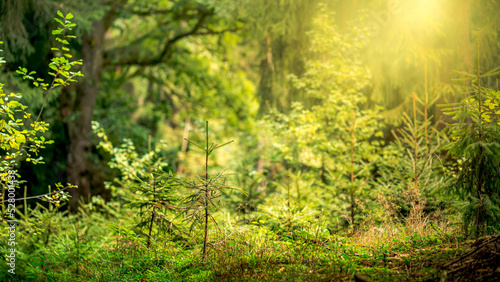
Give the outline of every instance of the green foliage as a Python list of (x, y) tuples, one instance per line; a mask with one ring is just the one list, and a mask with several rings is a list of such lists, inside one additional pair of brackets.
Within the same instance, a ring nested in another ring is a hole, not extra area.
[(279, 2), (262, 0), (237, 0), (239, 13), (245, 22), (243, 47), (247, 50), (247, 59), (249, 64), (259, 63), (254, 67), (255, 75), (259, 75), (256, 94), (259, 98), (260, 107), (259, 112), (266, 115), (273, 107), (288, 113), (291, 105), (290, 101), (301, 100), (300, 94), (287, 79), (288, 75), (293, 73), (299, 76), (303, 71), (304, 63), (307, 58), (309, 43), (306, 32), (311, 28), (312, 20), (317, 13), (318, 0), (288, 0), (285, 5)]
[(161, 157), (160, 152), (166, 148), (166, 144), (160, 140), (151, 151), (151, 140), (150, 140), (148, 153), (144, 154), (140, 156), (131, 139), (124, 139), (122, 144), (118, 147), (114, 147), (105, 131), (97, 121), (92, 121), (92, 128), (94, 132), (100, 140), (97, 147), (102, 149), (112, 157), (108, 164), (110, 168), (119, 170), (121, 175), (110, 182), (105, 183), (106, 188), (111, 190), (113, 196), (121, 197), (127, 202), (131, 202), (135, 200), (135, 194), (130, 191), (129, 187), (147, 181), (151, 175), (151, 168), (160, 169), (168, 168), (168, 163)]
[[(365, 89), (370, 83), (371, 73), (369, 69), (362, 63), (359, 51), (367, 45), (370, 36), (368, 28), (356, 18), (349, 26), (349, 30), (343, 31), (336, 25), (334, 13), (323, 3), (318, 6), (319, 14), (313, 19), (313, 27), (308, 34), (311, 46), (310, 49), (310, 59), (305, 62), (305, 70), (303, 75), (299, 78), (295, 75), (290, 76), (294, 86), (299, 89), (303, 89), (308, 98), (314, 98), (320, 101), (329, 100), (326, 98), (337, 93), (346, 97), (350, 94), (354, 94), (355, 97), (350, 98), (355, 105), (360, 102), (361, 96), (356, 94)], [(340, 103), (345, 103), (347, 102), (336, 101)], [(364, 15), (359, 15), (360, 18)]]
[(53, 19), (62, 26), (52, 31), (52, 35), (55, 35), (55, 40), (61, 44), (59, 48), (55, 47), (50, 49), (57, 52), (50, 62), (48, 66), (50, 70), (48, 74), (54, 77), (52, 83), (44, 83), (44, 79), (32, 77), (37, 72), (33, 71), (30, 72), (25, 68), (20, 67), (16, 72), (23, 75), (23, 79), (31, 80), (34, 86), (37, 87), (41, 86), (48, 93), (58, 86), (67, 86), (72, 82), (76, 82), (75, 77), (83, 77), (83, 74), (79, 71), (76, 72), (72, 71), (73, 66), (82, 65), (82, 60), (73, 61), (69, 59), (73, 57), (70, 52), (69, 43), (68, 39), (73, 39), (77, 36), (66, 34), (73, 29), (77, 25), (68, 20), (73, 19), (73, 15), (69, 12), (65, 17), (59, 10), (56, 14), (62, 19), (56, 18)]
[(39, 150), (45, 148), (45, 145), (52, 144), (53, 140), (46, 140), (44, 136), (37, 136), (48, 131), (48, 124), (43, 121), (31, 121), (31, 114), (26, 111), (27, 107), (22, 104), (17, 100), (21, 98), (21, 95), (12, 93), (8, 94), (3, 91), (3, 84), (0, 84), (0, 106), (1, 104), (0, 114), (1, 118), (0, 123), (0, 142), (1, 148), (5, 153), (2, 157), (1, 171), (4, 179), (7, 170), (15, 165), (20, 157), (26, 156), (26, 161), (34, 164), (43, 163), (43, 158), (38, 156)]
[(92, 125), (94, 133), (100, 138), (99, 147), (111, 155), (110, 168), (114, 168), (120, 171), (119, 177), (115, 178), (113, 182), (107, 182), (106, 187), (111, 190), (113, 195), (126, 203), (126, 206), (137, 212), (136, 217), (138, 221), (136, 227), (140, 229), (147, 228), (147, 247), (149, 248), (153, 239), (152, 233), (154, 224), (156, 224), (157, 235), (164, 230), (171, 234), (177, 227), (175, 223), (169, 218), (171, 212), (179, 208), (174, 205), (180, 200), (177, 191), (178, 186), (171, 176), (162, 170), (169, 165), (161, 158), (160, 153), (161, 149), (166, 147), (163, 142), (151, 149), (151, 138), (149, 138), (149, 152), (141, 156), (137, 153), (134, 145), (131, 140), (125, 139), (123, 144), (119, 147), (114, 147), (104, 130), (99, 123), (94, 121)]
[[(292, 109), (288, 115), (273, 113), (265, 119), (272, 137), (272, 145), (277, 148), (279, 153), (278, 158), (284, 159), (296, 175), (304, 166), (316, 174), (316, 179), (321, 179), (321, 184), (309, 186), (322, 189), (310, 189), (297, 194), (309, 194), (311, 199), (322, 199), (316, 202), (320, 207), (335, 213), (337, 218), (343, 215), (351, 225), (355, 223), (355, 217), (361, 203), (369, 200), (368, 195), (369, 187), (368, 182), (373, 165), (377, 158), (376, 154), (381, 145), (377, 138), (383, 136), (380, 131), (382, 127), (379, 107), (364, 109), (366, 98), (362, 90), (369, 86), (370, 71), (362, 65), (356, 51), (366, 44), (368, 33), (364, 27), (353, 26), (354, 33), (341, 33), (334, 24), (332, 15), (324, 6), (320, 6), (321, 12), (314, 22), (314, 29), (310, 32), (312, 58), (306, 62), (305, 71), (301, 77), (290, 76), (294, 86), (303, 92), (314, 105), (308, 108), (300, 103), (293, 104)], [(349, 209), (349, 215), (338, 211), (341, 209)], [(347, 202), (349, 207), (344, 207)]]
[[(45, 145), (54, 143), (52, 140), (47, 140), (42, 136), (38, 137), (37, 133), (45, 133), (48, 129), (48, 123), (39, 120), (43, 107), (35, 121), (30, 120), (31, 115), (25, 111), (27, 107), (15, 100), (9, 101), (9, 98), (18, 99), (22, 97), (11, 92), (8, 96), (0, 87), (0, 103), (2, 107), (0, 114), (3, 118), (0, 121), (0, 129), (2, 132), (0, 139), (2, 149), (8, 152), (7, 155), (2, 157), (2, 171), (15, 164), (19, 157), (26, 153), (26, 161), (36, 164), (43, 163), (41, 157), (37, 158), (39, 150), (45, 148)], [(65, 57), (72, 57), (69, 53), (70, 49), (66, 47), (62, 47), (65, 52), (63, 55), (53, 57), (49, 66), (55, 73), (49, 72), (54, 78), (51, 84), (45, 83), (43, 79), (33, 77), (37, 73), (33, 71), (30, 72), (25, 68), (20, 67), (16, 72), (23, 75), (23, 79), (31, 80), (35, 87), (41, 86), (46, 93), (45, 100), (48, 96), (56, 87), (61, 86), (69, 85), (70, 82), (77, 82), (73, 77), (84, 76), (80, 71), (76, 72), (70, 70), (76, 65), (82, 65), (81, 61), (70, 61)], [(74, 36), (65, 34), (69, 31), (76, 25), (68, 20), (74, 17), (70, 14), (64, 16), (59, 11), (58, 14), (62, 19), (55, 18), (55, 20), (63, 26), (55, 30), (56, 40), (60, 42), (64, 45), (70, 45), (66, 38), (74, 38)], [(28, 153), (24, 148), (28, 146)], [(29, 122), (29, 126), (25, 124)], [(33, 144), (26, 145), (32, 142)]]
[(456, 122), (448, 125), (447, 130), (452, 141), (447, 147), (450, 154), (459, 161), (459, 170), (450, 178), (446, 188), (447, 192), (455, 194), (468, 203), (464, 210), (463, 225), (466, 232), (472, 232), (478, 235), (486, 233), (497, 233), (500, 220), (500, 177), (500, 130), (500, 92), (483, 87), (481, 82), (484, 77), (495, 75), (499, 73), (497, 68), (481, 75), (479, 65), (477, 74), (462, 72), (457, 73), (467, 76), (463, 79), (472, 81), (472, 93), (459, 103), (444, 105), (443, 113), (453, 117)]
[[(60, 192), (61, 196), (58, 193), (51, 196), (45, 196), (44, 200), (49, 202), (49, 206), (48, 208), (38, 203), (35, 208), (29, 208), (25, 202), (24, 207), (25, 213), (20, 213), (20, 217), (23, 229), (26, 234), (24, 237), (32, 246), (39, 247), (42, 243), (44, 247), (50, 244), (53, 237), (61, 232), (62, 224), (65, 220), (64, 218), (67, 214), (67, 211), (60, 212), (59, 209), (62, 205), (61, 202), (63, 203), (67, 202), (69, 196), (64, 192)], [(54, 204), (54, 200), (57, 200)], [(49, 191), (50, 193), (50, 186)]]
[[(420, 224), (430, 211), (435, 210), (439, 204), (433, 195), (436, 190), (442, 188), (444, 181), (444, 165), (441, 159), (443, 146), (447, 141), (446, 137), (439, 134), (436, 125), (432, 125), (431, 121), (433, 117), (428, 115), (427, 108), (433, 105), (426, 100), (420, 100), (417, 95), (413, 93), (413, 112), (411, 116), (404, 112), (402, 119), (404, 127), (398, 129), (392, 132), (396, 141), (384, 148), (382, 159), (378, 164), (378, 168), (380, 176), (377, 180), (377, 186), (381, 188), (384, 200), (390, 201), (386, 205), (391, 217), (402, 218), (407, 224), (417, 228), (416, 224)], [(427, 214), (423, 213), (425, 208)]]
[(254, 134), (241, 134), (239, 139), (231, 148), (238, 146), (234, 151), (235, 156), (227, 166), (233, 167), (234, 174), (232, 174), (235, 187), (239, 187), (246, 193), (242, 193), (229, 191), (225, 201), (233, 211), (237, 211), (236, 221), (241, 222), (250, 223), (255, 216), (253, 212), (257, 210), (258, 205), (262, 204), (266, 195), (265, 191), (266, 181), (265, 173), (266, 173), (264, 161), (262, 158), (265, 154), (265, 147), (259, 141), (259, 133)]
[(279, 198), (274, 198), (270, 197), (264, 204), (260, 206), (262, 217), (254, 224), (264, 224), (271, 230), (279, 234), (285, 234), (292, 231), (303, 231), (312, 229), (318, 226), (317, 217), (319, 219), (318, 212), (296, 201), (294, 201), (290, 198), (284, 201)]
[[(449, 126), (451, 158), (442, 160), (442, 150), (448, 139), (439, 133), (439, 117), (430, 116), (437, 99), (454, 99), (441, 94), (454, 92), (454, 88), (440, 83), (442, 76), (428, 80), (427, 60), (431, 77), (439, 75), (438, 64), (448, 65), (454, 61), (443, 56), (453, 52), (441, 49), (445, 35), (426, 38), (434, 31), (424, 26), (441, 22), (429, 14), (417, 25), (386, 27), (379, 39), (370, 21), (374, 14), (352, 8), (357, 5), (380, 8), (383, 1), (338, 1), (317, 5), (316, 1), (179, 0), (175, 1), (62, 1), (60, 7), (80, 7), (75, 14), (85, 26), (76, 30), (71, 15), (58, 12), (57, 29), (52, 32), (58, 45), (47, 58), (49, 74), (41, 78), (27, 68), (19, 67), (25, 86), (47, 94), (38, 98), (40, 106), (52, 105), (34, 123), (18, 95), (0, 89), (0, 120), (3, 185), (12, 186), (14, 176), (32, 180), (13, 165), (43, 162), (40, 152), (52, 140), (71, 139), (69, 148), (57, 147), (61, 167), (89, 189), (89, 202), (80, 201), (77, 215), (59, 211), (69, 197), (60, 183), (44, 195), (32, 196), (49, 203), (29, 205), (26, 186), (23, 203), (3, 215), (19, 217), (16, 281), (53, 280), (139, 281), (300, 280), (446, 280), (446, 273), (436, 268), (462, 252), (466, 245), (453, 228), (454, 218), (439, 217), (438, 207), (451, 205), (446, 198), (433, 192), (441, 188), (467, 202), (463, 215), (465, 229), (483, 233), (498, 232), (500, 208), (498, 196), (500, 92), (482, 87), (480, 75), (464, 74), (478, 83), (472, 96), (444, 110), (459, 122)], [(384, 137), (383, 109), (373, 102), (400, 106), (391, 113), (406, 111), (413, 97), (413, 111), (394, 116), (404, 124)], [(82, 62), (72, 60), (71, 46), (89, 58), (89, 79), (75, 89), (69, 86), (81, 73), (71, 70)], [(405, 222), (377, 221), (384, 209), (375, 202), (380, 191), (395, 207), (385, 215), (402, 217)], [(395, 14), (389, 10), (387, 22), (407, 23), (416, 18), (411, 9)], [(29, 10), (22, 1), (6, 0), (2, 7), (13, 14)], [(364, 54), (395, 54), (375, 68)], [(238, 145), (214, 144), (209, 140), (238, 135)], [(449, 162), (457, 162), (459, 166), (445, 186)], [(99, 141), (86, 140), (90, 119)], [(238, 189), (228, 184), (231, 174), (221, 167), (233, 168)], [(85, 35), (75, 44), (71, 43), (71, 29)], [(83, 169), (72, 170), (71, 160), (80, 157)], [(63, 126), (50, 132), (43, 119)], [(495, 42), (496, 27), (488, 27), (489, 42)], [(47, 44), (43, 33), (28, 44)], [(5, 81), (5, 89), (26, 93), (15, 85)], [(260, 113), (270, 113), (259, 121), (254, 118), (260, 101)], [(425, 100), (419, 92), (409, 94), (425, 83)], [(38, 107), (31, 96), (22, 95), (32, 108)], [(56, 100), (48, 96), (57, 86), (61, 91)], [(0, 27), (3, 31), (7, 17), (0, 13)], [(430, 0), (403, 4), (410, 8), (420, 2), (432, 5)], [(0, 244), (0, 252), (8, 253), (9, 244)], [(6, 73), (18, 67), (16, 62), (5, 69)], [(208, 122), (197, 121), (201, 117), (211, 120), (209, 133)], [(161, 137), (174, 145), (167, 148)], [(409, 31), (400, 37), (392, 32)], [(379, 52), (388, 43), (391, 50)], [(112, 193), (97, 188), (102, 184)], [(37, 16), (25, 13), (27, 20)]]
[[(10, 172), (15, 172), (15, 166), (19, 165), (22, 157), (27, 162), (35, 164), (43, 163), (43, 157), (39, 156), (40, 150), (45, 148), (46, 145), (55, 143), (51, 140), (47, 140), (42, 134), (47, 132), (49, 124), (40, 120), (41, 115), (48, 97), (55, 88), (68, 85), (72, 82), (76, 82), (75, 77), (84, 76), (80, 71), (75, 72), (71, 69), (77, 65), (81, 65), (81, 61), (70, 61), (65, 57), (71, 57), (69, 48), (62, 47), (65, 53), (51, 59), (48, 67), (54, 71), (48, 73), (54, 77), (51, 83), (45, 83), (43, 78), (35, 78), (36, 71), (29, 71), (25, 68), (21, 67), (16, 72), (32, 82), (35, 87), (41, 87), (45, 92), (45, 100), (39, 113), (35, 120), (31, 119), (31, 114), (26, 111), (27, 107), (23, 105), (17, 100), (21, 98), (21, 95), (12, 93), (6, 94), (2, 88), (4, 84), (0, 84), (0, 148), (3, 150), (1, 158), (0, 171), (3, 180), (11, 179)], [(56, 18), (54, 19), (63, 26), (55, 30), (56, 40), (60, 42), (64, 45), (69, 45), (67, 39), (75, 37), (66, 33), (76, 25), (68, 20), (74, 17), (70, 14), (65, 16), (60, 12), (57, 13), (62, 19)], [(53, 202), (59, 207), (62, 201), (68, 201), (67, 194), (61, 190), (76, 187), (70, 184), (66, 188), (58, 183), (55, 192), (44, 195), (33, 197), (36, 198), (41, 198), (45, 196), (44, 200)], [(14, 180), (9, 187), (17, 187), (26, 181), (21, 180), (21, 175), (18, 173), (14, 175), (20, 180)], [(3, 192), (6, 187), (6, 181), (2, 181), (2, 186)], [(2, 202), (2, 212), (6, 209)], [(1, 58), (0, 62), (5, 62)], [(14, 207), (14, 202), (10, 202)]]
[[(158, 233), (165, 230), (172, 233), (173, 229), (182, 229), (182, 226), (178, 226), (174, 221), (168, 218), (168, 212), (184, 211), (186, 215), (186, 220), (191, 222), (191, 232), (198, 225), (202, 225), (204, 229), (203, 259), (205, 259), (209, 232), (209, 219), (217, 225), (211, 211), (218, 209), (215, 199), (220, 198), (226, 189), (236, 189), (225, 184), (226, 175), (224, 171), (212, 177), (209, 176), (208, 165), (209, 157), (214, 151), (234, 141), (232, 141), (219, 145), (213, 143), (209, 145), (208, 132), (208, 121), (205, 128), (206, 146), (199, 145), (190, 140), (186, 140), (205, 152), (205, 178), (191, 179), (176, 177), (170, 172), (166, 173), (161, 169), (167, 165), (158, 155), (162, 147), (157, 147), (140, 157), (131, 141), (127, 139), (121, 147), (115, 148), (109, 140), (106, 134), (97, 122), (93, 122), (93, 130), (101, 140), (99, 146), (113, 157), (109, 164), (111, 168), (116, 168), (120, 170), (121, 176), (115, 179), (113, 183), (108, 183), (107, 187), (111, 188), (114, 195), (128, 202), (127, 206), (139, 211), (138, 216), (139, 222), (137, 227), (148, 227), (148, 234), (147, 247), (151, 245), (153, 226), (155, 222), (158, 226)], [(187, 189), (188, 194), (181, 203), (179, 194), (179, 189)]]
[(193, 180), (177, 178), (176, 181), (185, 188), (192, 191), (186, 198), (185, 200), (187, 220), (192, 221), (191, 230), (197, 225), (204, 226), (204, 232), (203, 250), (202, 257), (204, 261), (206, 259), (209, 230), (209, 221), (211, 221), (218, 227), (217, 223), (214, 218), (211, 211), (219, 208), (214, 199), (221, 197), (224, 190), (236, 188), (228, 186), (225, 182), (225, 170), (212, 177), (209, 176), (209, 157), (215, 150), (233, 142), (233, 140), (219, 145), (215, 143), (209, 143), (209, 134), (208, 121), (206, 121), (205, 132), (205, 144), (201, 145), (197, 144), (190, 140), (186, 139), (189, 143), (204, 151), (205, 155), (205, 177)]
[(137, 178), (139, 183), (127, 188), (136, 194), (136, 199), (129, 204), (130, 207), (140, 211), (138, 215), (140, 218), (139, 228), (146, 227), (149, 229), (148, 233), (147, 248), (151, 245), (153, 225), (155, 222), (160, 225), (157, 231), (171, 231), (174, 227), (173, 222), (168, 219), (168, 211), (177, 208), (173, 205), (179, 200), (174, 193), (176, 191), (177, 185), (166, 173), (154, 167), (151, 172), (147, 175), (149, 179), (147, 182)]
[[(2, 183), (2, 223), (14, 228), (11, 234), (2, 234), (2, 246), (11, 246), (11, 250), (15, 250), (16, 245), (20, 245), (19, 238), (28, 241), (28, 248), (40, 247), (40, 239), (46, 247), (54, 235), (59, 233), (60, 224), (63, 214), (57, 210), (69, 200), (68, 193), (63, 191), (68, 188), (75, 188), (76, 186), (69, 184), (65, 187), (60, 183), (56, 183), (56, 191), (51, 191), (50, 185), (48, 194), (27, 197), (25, 185), (24, 198), (16, 198), (16, 188), (27, 181), (22, 179), (23, 175), (18, 168), (22, 161), (34, 164), (43, 164), (43, 157), (38, 155), (44, 147), (55, 142), (42, 136), (48, 130), (49, 124), (40, 119), (48, 97), (58, 86), (66, 86), (76, 81), (75, 77), (83, 76), (80, 71), (75, 72), (71, 69), (77, 65), (81, 65), (81, 62), (74, 62), (67, 59), (71, 57), (69, 48), (63, 47), (66, 53), (57, 55), (52, 58), (49, 67), (53, 72), (48, 73), (54, 77), (51, 83), (45, 83), (43, 78), (35, 78), (36, 72), (20, 66), (16, 72), (22, 75), (24, 79), (32, 81), (34, 87), (41, 87), (44, 91), (44, 102), (36, 119), (32, 119), (27, 107), (19, 102), (21, 95), (12, 93), (8, 94), (3, 91), (4, 84), (0, 84), (0, 140), (1, 156), (0, 171)], [(69, 14), (65, 16), (58, 10), (58, 14), (62, 19), (55, 19), (64, 28), (58, 28), (54, 34), (60, 35), (55, 39), (65, 45), (70, 45), (66, 38), (75, 38), (65, 33), (76, 25), (69, 21), (73, 16)], [(28, 208), (27, 199), (41, 199), (49, 203), (49, 209), (39, 204), (34, 209)], [(21, 206), (15, 203), (20, 200), (24, 200), (24, 212), (20, 210)], [(16, 221), (16, 213), (21, 216), (21, 221)], [(17, 256), (17, 261), (24, 255), (20, 252)], [(11, 267), (10, 273), (14, 272), (16, 267)], [(20, 234), (15, 241), (15, 233)], [(8, 200), (4, 198), (8, 192)], [(1, 63), (5, 62), (0, 58)], [(11, 219), (7, 223), (7, 218)]]
[[(41, 244), (29, 254), (20, 248), (20, 254), (29, 259), (20, 261), (16, 280), (21, 281), (48, 279), (73, 281), (78, 280), (135, 281), (140, 279), (178, 281), (205, 281), (238, 279), (248, 281), (257, 281), (265, 279), (272, 281), (283, 279), (304, 280), (352, 279), (356, 275), (362, 274), (376, 281), (436, 279), (441, 272), (433, 266), (437, 264), (442, 264), (452, 259), (455, 254), (462, 254), (467, 243), (461, 239), (454, 240), (444, 235), (440, 236), (412, 234), (403, 234), (384, 239), (375, 239), (368, 244), (341, 235), (325, 236), (299, 230), (278, 236), (264, 227), (250, 227), (233, 230), (224, 240), (213, 246), (216, 252), (210, 253), (206, 262), (199, 261), (199, 250), (185, 249), (169, 240), (162, 241), (153, 252), (146, 249), (129, 228), (113, 219), (103, 221), (103, 214), (94, 211), (89, 217), (86, 210), (80, 217), (71, 215), (62, 219), (61, 232), (46, 246)], [(0, 266), (0, 271), (5, 271), (5, 264)], [(104, 229), (105, 225), (109, 225), (109, 230)]]

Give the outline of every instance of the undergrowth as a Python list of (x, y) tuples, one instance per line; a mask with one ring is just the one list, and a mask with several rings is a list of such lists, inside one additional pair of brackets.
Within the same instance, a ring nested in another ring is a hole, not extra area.
[[(80, 214), (64, 217), (64, 228), (46, 246), (43, 240), (31, 240), (19, 246), (19, 262), (17, 266), (16, 281), (267, 281), (337, 281), (351, 279), (356, 275), (363, 275), (375, 281), (416, 280), (437, 280), (445, 274), (439, 271), (439, 266), (465, 251), (469, 242), (452, 232), (444, 233), (436, 226), (431, 226), (420, 234), (403, 225), (389, 225), (381, 227), (371, 227), (352, 234), (340, 234), (330, 235), (326, 231), (320, 236), (306, 231), (274, 232), (265, 227), (251, 226), (232, 228), (226, 226), (210, 234), (206, 261), (200, 260), (203, 249), (202, 233), (195, 235), (191, 243), (174, 239), (173, 235), (163, 234), (152, 241), (149, 249), (146, 237), (133, 231), (133, 227), (119, 221), (105, 212), (98, 212), (90, 205), (80, 207)], [(116, 212), (126, 215), (131, 211), (124, 208)], [(5, 264), (0, 264), (0, 274), (7, 271)], [(109, 208), (113, 210), (113, 203), (105, 203)]]

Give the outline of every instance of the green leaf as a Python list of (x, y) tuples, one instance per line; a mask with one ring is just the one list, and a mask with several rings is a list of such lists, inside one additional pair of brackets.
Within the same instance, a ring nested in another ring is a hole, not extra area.
[(66, 19), (72, 19), (73, 17), (72, 13), (68, 13), (66, 16)]
[(59, 15), (59, 16), (64, 18), (64, 17), (63, 13), (59, 10), (57, 11), (57, 15)]
[(60, 19), (56, 18), (54, 18), (54, 20), (62, 25), (64, 25), (64, 24)]
[(23, 135), (17, 135), (15, 140), (17, 140), (15, 141), (19, 144), (21, 144), (26, 142), (26, 137)]

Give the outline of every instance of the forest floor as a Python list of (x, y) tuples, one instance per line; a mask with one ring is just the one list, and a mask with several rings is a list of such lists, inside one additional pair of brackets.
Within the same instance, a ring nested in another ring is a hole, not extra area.
[(371, 232), (346, 236), (330, 235), (320, 239), (302, 231), (283, 233), (279, 235), (264, 228), (255, 228), (231, 233), (219, 238), (213, 238), (205, 262), (201, 258), (201, 245), (189, 246), (167, 240), (157, 240), (148, 250), (143, 242), (137, 241), (127, 234), (98, 238), (91, 234), (82, 233), (73, 247), (55, 245), (45, 248), (37, 248), (36, 252), (25, 256), (28, 260), (24, 261), (21, 254), (15, 281), (344, 281), (348, 280), (365, 281), (453, 281), (457, 280), (470, 281), (475, 277), (480, 281), (496, 281), (500, 275), (500, 236), (487, 237), (475, 242), (449, 234), (420, 236), (417, 232), (411, 235), (397, 234), (390, 235), (378, 230)]

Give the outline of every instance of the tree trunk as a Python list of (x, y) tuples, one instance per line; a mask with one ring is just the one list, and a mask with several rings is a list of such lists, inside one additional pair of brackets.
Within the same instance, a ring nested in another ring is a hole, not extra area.
[(93, 116), (94, 107), (96, 103), (103, 64), (103, 53), (105, 34), (115, 17), (114, 10), (110, 10), (104, 17), (93, 23), (92, 28), (83, 38), (82, 42), (81, 57), (83, 61), (82, 72), (85, 76), (76, 88), (76, 95), (73, 110), (74, 118), (68, 121), (69, 140), (70, 144), (67, 167), (68, 177), (68, 182), (78, 186), (78, 189), (70, 189), (72, 200), (70, 206), (71, 211), (76, 212), (78, 207), (78, 202), (82, 197), (84, 201), (90, 199), (91, 191), (91, 175), (90, 173), (91, 165), (87, 158), (91, 151), (92, 144), (90, 139), (91, 129), (91, 123)]
[(272, 63), (272, 54), (271, 39), (269, 35), (263, 40), (262, 47), (265, 51), (266, 55), (260, 62), (260, 80), (258, 88), (258, 94), (260, 99), (260, 103), (259, 112), (262, 114), (266, 114), (270, 108), (280, 106), (276, 104), (276, 100), (273, 91), (273, 85), (274, 67)]

